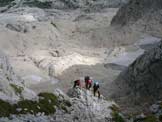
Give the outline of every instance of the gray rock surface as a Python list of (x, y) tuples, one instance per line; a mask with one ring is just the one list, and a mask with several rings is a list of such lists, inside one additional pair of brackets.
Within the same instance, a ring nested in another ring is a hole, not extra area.
[(162, 66), (161, 59), (162, 61), (162, 44), (161, 42), (157, 44), (155, 44), (154, 48), (151, 49), (147, 51), (145, 51), (145, 53), (137, 58), (128, 68), (128, 69), (121, 73), (119, 77), (116, 80), (114, 84), (116, 87), (114, 91), (116, 90), (115, 94), (112, 96), (118, 101), (119, 99), (119, 101), (122, 105), (125, 104), (124, 101), (130, 101), (129, 105), (133, 105), (135, 109), (135, 106), (141, 106), (145, 107), (148, 105), (145, 103), (151, 103), (156, 101), (157, 100), (162, 98), (161, 94), (162, 90), (162, 79), (161, 75), (162, 71), (160, 67)]
[(94, 0), (96, 1), (92, 0), (18, 0), (12, 1), (14, 0), (9, 0), (5, 2), (2, 2), (0, 5), (2, 6), (9, 5), (15, 7), (20, 7), (24, 6), (35, 7), (49, 9), (53, 8), (58, 9), (68, 9), (85, 8), (92, 8), (94, 10), (98, 10), (102, 9), (106, 7), (118, 7), (126, 3), (129, 0)]
[(162, 9), (162, 1), (160, 0), (130, 0), (125, 6), (121, 7), (117, 14), (112, 21), (112, 25), (124, 25), (135, 22), (140, 19), (144, 16), (146, 16), (150, 14), (150, 13), (157, 12), (157, 11)]
[[(56, 113), (54, 115), (46, 116), (41, 113), (35, 116), (33, 115), (26, 115), (16, 116), (14, 115), (9, 118), (0, 118), (0, 121), (7, 122), (24, 122), (28, 121), (37, 122), (103, 122), (107, 120), (105, 119), (110, 119), (112, 118), (111, 114), (112, 110), (109, 108), (113, 105), (117, 105), (115, 103), (111, 101), (107, 101), (103, 99), (98, 99), (96, 96), (95, 98), (91, 92), (84, 89), (69, 89), (72, 94), (71, 93), (69, 97), (60, 90), (58, 88), (55, 92), (59, 99), (61, 101), (65, 100), (70, 102), (72, 106), (71, 107), (67, 107), (67, 111), (65, 111), (57, 109)], [(74, 94), (72, 93), (76, 93), (77, 92), (79, 97), (74, 97)]]
[[(143, 35), (145, 33), (161, 38), (161, 36), (162, 28), (161, 30), (162, 24), (161, 25), (162, 17), (161, 18), (162, 11), (162, 1), (160, 0), (130, 0), (127, 4), (120, 8), (119, 10), (112, 20), (111, 23), (112, 26), (124, 32), (122, 32), (130, 35), (135, 35), (136, 33), (136, 38), (140, 37), (139, 36), (139, 35)], [(121, 28), (122, 26), (122, 30)]]
[[(19, 77), (17, 76), (13, 70), (13, 69), (10, 64), (7, 57), (4, 53), (1, 52), (0, 55), (0, 99), (6, 100), (12, 102), (14, 102), (20, 99), (20, 96), (26, 99), (32, 99), (36, 97), (36, 94), (32, 91), (26, 88), (23, 84), (23, 80)], [(17, 90), (22, 89), (19, 91)]]

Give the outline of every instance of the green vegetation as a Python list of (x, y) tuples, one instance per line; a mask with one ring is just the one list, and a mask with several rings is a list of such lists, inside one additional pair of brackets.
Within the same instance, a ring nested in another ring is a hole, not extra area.
[(113, 105), (109, 107), (112, 111), (116, 112), (120, 112), (120, 108), (114, 104)]
[(27, 1), (23, 3), (26, 4), (31, 7), (34, 7), (43, 8), (46, 9), (44, 8), (48, 9), (52, 7), (52, 2), (50, 1), (43, 1), (43, 2), (36, 0), (32, 0), (34, 1)]
[(66, 105), (64, 106), (71, 107), (72, 106), (71, 102), (67, 100), (65, 100), (62, 102)]
[(46, 115), (54, 114), (56, 112), (56, 108), (62, 109), (63, 111), (68, 112), (68, 107), (72, 106), (70, 105), (72, 104), (68, 101), (62, 100), (64, 101), (60, 101), (59, 102), (58, 97), (51, 93), (41, 93), (38, 95), (39, 97), (38, 101), (26, 100), (19, 101), (19, 102), (13, 105), (9, 104), (9, 103), (2, 100), (0, 100), (0, 117), (7, 117), (11, 114), (26, 114), (28, 113), (36, 115), (38, 113), (44, 113)]
[(15, 114), (27, 114), (28, 113), (35, 114), (39, 112), (37, 107), (38, 103), (36, 101), (26, 100), (22, 100), (24, 101), (19, 101), (18, 103), (14, 105), (16, 109), (17, 108), (21, 110), (20, 111), (16, 111)]
[(162, 115), (159, 116), (159, 121), (162, 122)]
[(113, 112), (112, 115), (114, 122), (125, 122), (122, 116), (117, 112)]
[(148, 115), (144, 121), (145, 122), (158, 122), (158, 121), (155, 115), (150, 115), (149, 117)]
[(112, 111), (112, 115), (114, 122), (125, 122), (121, 115), (119, 114), (120, 110), (120, 108), (114, 104), (113, 105), (109, 107)]
[(7, 5), (14, 1), (15, 0), (0, 0), (0, 7), (6, 6)]
[(162, 109), (162, 101), (160, 104), (160, 109)]
[(25, 100), (18, 102), (15, 106), (17, 107), (15, 108), (20, 108), (21, 110), (21, 111), (17, 113), (19, 114), (28, 114), (26, 113), (37, 114), (39, 112), (43, 113), (44, 111), (45, 115), (47, 115), (54, 114), (56, 110), (56, 106), (59, 106), (58, 98), (53, 94), (51, 93), (41, 93), (37, 96), (39, 96), (39, 100), (37, 101)]
[(57, 106), (59, 106), (59, 102), (57, 97), (53, 94), (51, 93), (41, 93), (37, 96), (39, 96), (39, 100), (40, 112), (45, 112), (45, 114), (50, 115), (48, 114), (55, 113), (56, 109), (54, 108)]
[(14, 108), (14, 107), (7, 102), (6, 102), (2, 100), (0, 100), (0, 117), (5, 117), (10, 115), (10, 113), (13, 113), (15, 109)]
[(14, 90), (17, 95), (23, 93), (21, 92), (25, 89), (23, 87), (15, 85), (16, 84), (10, 84), (10, 85)]
[(68, 113), (68, 109), (67, 108), (63, 103), (62, 105), (61, 103), (60, 108), (66, 112), (67, 113)]
[(51, 22), (51, 24), (54, 28), (58, 29), (57, 25), (53, 22)]

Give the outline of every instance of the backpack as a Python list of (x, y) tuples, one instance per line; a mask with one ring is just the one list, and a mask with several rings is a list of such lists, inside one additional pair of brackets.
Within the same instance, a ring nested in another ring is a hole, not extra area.
[(97, 82), (95, 82), (94, 85), (95, 88), (99, 88), (99, 83)]
[(80, 80), (76, 80), (75, 82), (74, 80), (75, 84), (77, 84), (79, 87), (80, 85)]
[(91, 78), (90, 80), (89, 78), (88, 83), (91, 84), (92, 82)]

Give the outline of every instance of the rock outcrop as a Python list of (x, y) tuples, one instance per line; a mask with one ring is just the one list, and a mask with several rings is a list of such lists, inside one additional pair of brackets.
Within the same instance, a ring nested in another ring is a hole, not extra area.
[(0, 99), (7, 100), (12, 102), (16, 101), (20, 99), (20, 97), (24, 97), (26, 99), (31, 99), (37, 96), (36, 95), (33, 91), (32, 91), (26, 88), (23, 84), (23, 80), (15, 74), (11, 66), (10, 65), (10, 64), (7, 57), (4, 53), (0, 52)]
[(92, 0), (14, 0), (16, 1), (12, 0), (8, 0), (6, 1), (4, 3), (4, 1), (0, 3), (0, 6), (4, 6), (8, 5), (18, 7), (27, 6), (32, 7), (36, 7), (46, 9), (53, 9), (51, 8), (60, 9), (69, 9), (86, 8), (91, 8), (96, 10), (101, 9), (107, 7), (119, 7), (124, 4), (127, 3), (128, 0), (94, 0), (96, 1)]
[(55, 92), (55, 94), (60, 102), (60, 104), (63, 100), (65, 104), (66, 103), (67, 106), (62, 106), (61, 109), (57, 108), (56, 113), (52, 115), (46, 116), (42, 113), (37, 114), (37, 116), (32, 115), (28, 114), (29, 115), (24, 115), (18, 116), (14, 115), (10, 117), (10, 121), (8, 118), (1, 118), (0, 120), (6, 122), (15, 122), (19, 121), (22, 122), (30, 120), (30, 121), (37, 122), (61, 122), (102, 122), (112, 120), (114, 116), (113, 115), (113, 107), (117, 105), (115, 103), (111, 101), (107, 101), (103, 99), (98, 99), (98, 98), (93, 96), (93, 95), (90, 91), (83, 89), (75, 88), (77, 89), (70, 89), (68, 93), (68, 95), (64, 94), (61, 90), (57, 89)]
[(142, 55), (135, 60), (128, 68), (126, 71), (122, 72), (115, 82), (116, 87), (116, 91), (117, 91), (114, 97), (123, 103), (123, 101), (130, 101), (129, 105), (130, 104), (138, 106), (141, 105), (145, 106), (146, 104), (144, 103), (151, 103), (162, 98), (161, 91), (162, 93), (162, 79), (161, 75), (162, 71), (161, 69), (162, 63), (162, 44), (161, 42), (157, 44), (156, 43), (155, 47), (147, 51)]
[(124, 25), (135, 22), (142, 18), (143, 17), (148, 15), (154, 12), (156, 12), (162, 9), (162, 1), (160, 0), (130, 0), (126, 5), (120, 8), (117, 14), (112, 21), (112, 25)]
[[(162, 19), (161, 15), (162, 11), (162, 1), (160, 0), (130, 0), (127, 4), (120, 8), (116, 15), (114, 17), (111, 22), (111, 25), (115, 27), (122, 27), (122, 29), (120, 29), (126, 33), (135, 35), (137, 33), (142, 35), (143, 33), (147, 33), (147, 34), (156, 36), (157, 37), (161, 37), (162, 28), (161, 30), (162, 25), (161, 23)], [(136, 37), (138, 36), (137, 34)]]
[(69, 97), (71, 97), (71, 101), (73, 106), (73, 111), (71, 111), (71, 116), (78, 121), (83, 122), (97, 122), (106, 121), (106, 119), (111, 119), (112, 117), (111, 112), (112, 114), (111, 106), (116, 105), (114, 102), (107, 101), (102, 98), (103, 99), (98, 99), (98, 98), (93, 96), (93, 95), (90, 91), (83, 89), (82, 90), (78, 89), (70, 89), (68, 92)]

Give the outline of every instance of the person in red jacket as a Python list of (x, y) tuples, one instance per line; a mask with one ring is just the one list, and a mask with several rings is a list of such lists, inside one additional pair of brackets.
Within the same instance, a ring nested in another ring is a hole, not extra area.
[(86, 89), (88, 89), (89, 90), (92, 86), (92, 81), (89, 76), (85, 76), (85, 85)]

